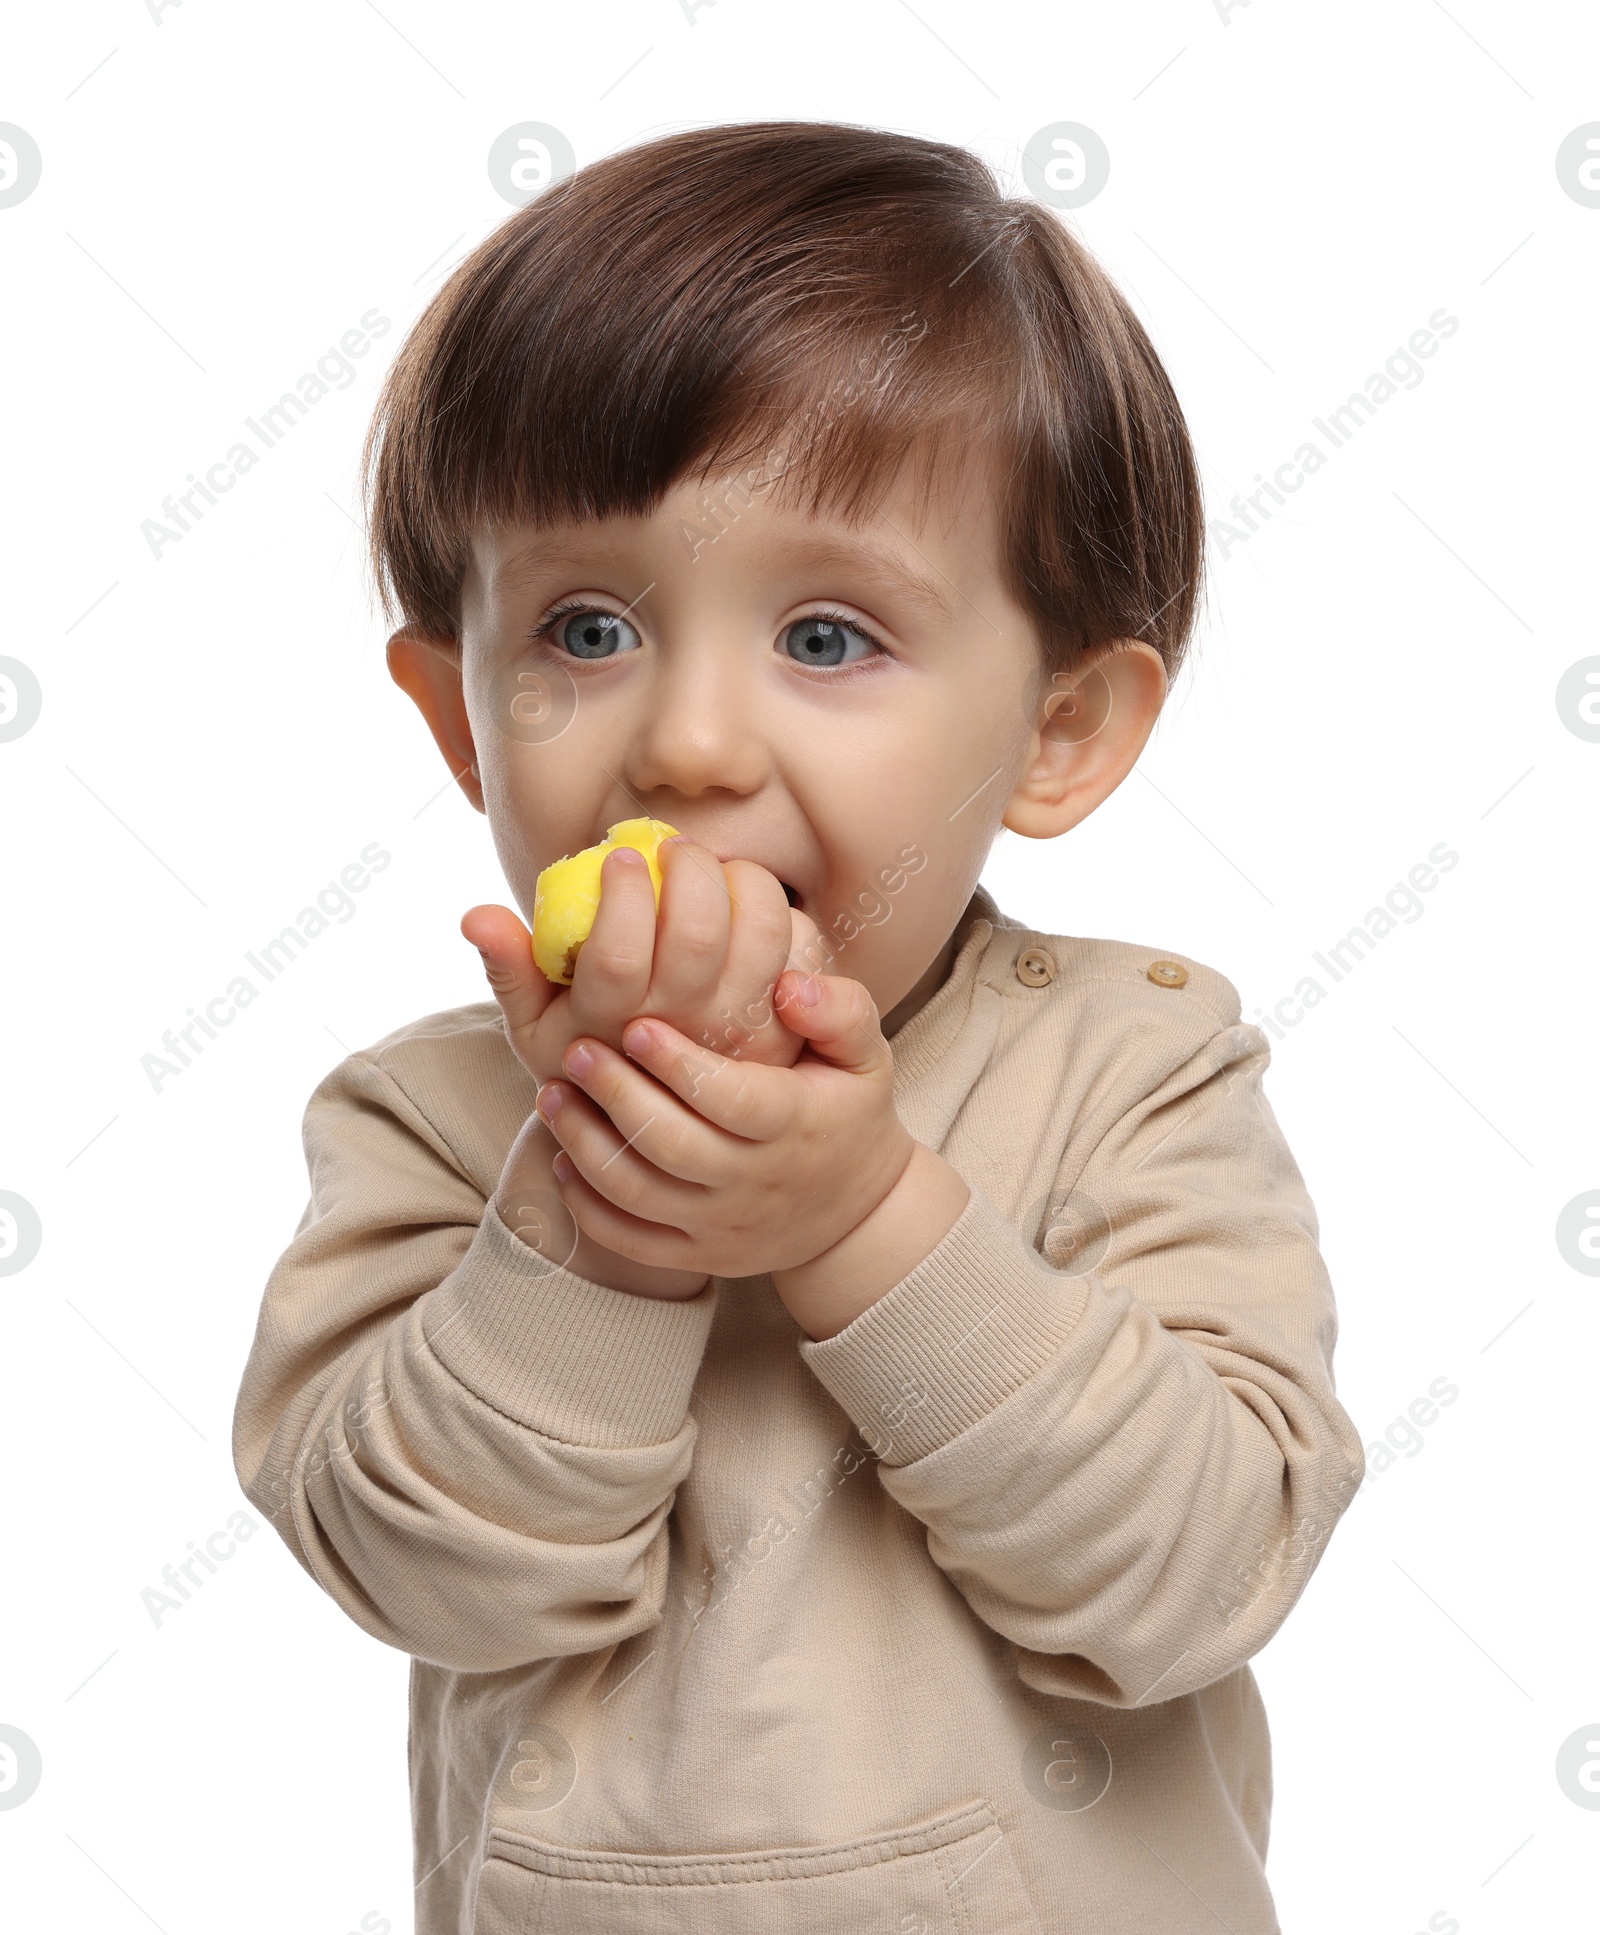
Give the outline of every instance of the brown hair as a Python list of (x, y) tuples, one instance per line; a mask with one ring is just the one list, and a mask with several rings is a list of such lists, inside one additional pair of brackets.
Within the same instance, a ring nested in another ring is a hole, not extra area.
[(1060, 220), (1030, 199), (1006, 199), (986, 163), (955, 145), (835, 123), (763, 122), (686, 131), (614, 154), (555, 184), (501, 224), (459, 265), (414, 326), (385, 378), (361, 459), (373, 569), (388, 615), (437, 636), (459, 636), (459, 595), (474, 527), (648, 513), (681, 479), (730, 473), (805, 486), (807, 507), (863, 517), (880, 482), (915, 449), (928, 464), (982, 441), (999, 455), (1007, 588), (1040, 627), (1047, 673), (1072, 667), (1083, 652), (1123, 636), (1146, 639), (1175, 671), (1194, 617), (1203, 565), (1203, 512), (1195, 459), (1175, 394), (1143, 328), (1108, 276)]

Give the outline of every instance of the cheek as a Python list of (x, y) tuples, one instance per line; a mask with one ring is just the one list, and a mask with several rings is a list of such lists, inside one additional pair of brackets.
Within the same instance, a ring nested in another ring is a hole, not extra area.
[(519, 901), (530, 914), (538, 872), (553, 861), (593, 843), (595, 819), (604, 809), (606, 778), (600, 762), (582, 755), (571, 733), (550, 744), (532, 745), (507, 737), (492, 737), (488, 743), (479, 742), (479, 776), (483, 787), (485, 810), (502, 868)]
[(952, 681), (934, 690), (902, 689), (894, 714), (860, 722), (860, 730), (823, 734), (807, 756), (802, 806), (822, 836), (828, 855), (827, 927), (834, 918), (869, 928), (908, 923), (903, 912), (917, 906), (936, 927), (947, 902), (954, 902), (951, 922), (958, 916), (994, 839), (1025, 747), (1019, 699), (1013, 714), (993, 691), (980, 709), (964, 681)]
[(850, 829), (853, 837), (832, 847), (825, 904), (813, 910), (820, 931), (836, 952), (835, 970), (869, 985), (894, 980), (907, 963), (919, 970), (942, 943), (969, 893), (965, 855), (955, 856), (943, 803), (908, 799), (903, 786)]

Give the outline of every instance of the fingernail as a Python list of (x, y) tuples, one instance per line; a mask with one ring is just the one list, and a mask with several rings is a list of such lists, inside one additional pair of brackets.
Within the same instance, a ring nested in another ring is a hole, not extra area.
[(622, 1038), (625, 1047), (631, 1052), (637, 1054), (647, 1051), (653, 1044), (654, 1038), (652, 1032), (644, 1022), (635, 1020), (625, 1028)]
[(552, 1172), (558, 1181), (564, 1183), (569, 1179), (574, 1170), (574, 1165), (565, 1151), (560, 1151), (552, 1160)]
[(562, 1105), (564, 1098), (559, 1083), (545, 1083), (539, 1090), (536, 1097), (536, 1110), (547, 1123), (556, 1115)]
[(592, 1051), (580, 1042), (570, 1047), (563, 1059), (563, 1066), (568, 1074), (579, 1081), (589, 1073), (594, 1063)]
[(822, 999), (823, 990), (819, 978), (810, 974), (803, 974), (799, 981), (799, 994), (802, 1004), (808, 1007), (814, 1006)]

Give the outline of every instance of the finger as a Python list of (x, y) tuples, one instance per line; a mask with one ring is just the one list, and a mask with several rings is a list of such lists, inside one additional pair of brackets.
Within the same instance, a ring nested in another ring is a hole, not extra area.
[(683, 1230), (637, 1217), (609, 1202), (577, 1170), (568, 1157), (556, 1155), (553, 1173), (561, 1202), (585, 1236), (606, 1251), (634, 1262), (678, 1270), (695, 1269), (691, 1239)]
[[(646, 1220), (681, 1224), (693, 1218), (706, 1192), (700, 1185), (683, 1181), (660, 1170), (609, 1119), (602, 1109), (569, 1081), (545, 1084), (537, 1098), (541, 1114), (582, 1177), (606, 1200)], [(544, 1112), (559, 1102), (552, 1115)]]
[(732, 904), (730, 937), (717, 1000), (717, 1025), (708, 1044), (721, 1054), (738, 1055), (752, 1036), (774, 1019), (773, 999), (777, 981), (786, 963), (794, 921), (807, 919), (791, 910), (780, 882), (768, 869), (753, 861), (737, 859), (723, 863)]
[(697, 1043), (660, 1017), (639, 1017), (629, 1023), (622, 1033), (623, 1046), (634, 1061), (714, 1127), (748, 1140), (770, 1141), (783, 1132), (795, 1118), (796, 1105), (789, 1088), (794, 1072), (725, 1056)]
[(827, 973), (832, 958), (832, 951), (823, 940), (815, 921), (800, 909), (791, 907), (789, 947), (786, 965), (802, 973)]
[(678, 835), (663, 841), (658, 851), (662, 888), (648, 1001), (638, 1006), (669, 1013), (690, 1013), (708, 1007), (719, 985), (728, 946), (732, 905), (723, 863), (710, 850), (688, 836)]
[[(650, 1074), (608, 1045), (585, 1036), (571, 1044), (562, 1059), (563, 1088), (574, 1087), (594, 1105), (615, 1135), (666, 1176), (697, 1185), (713, 1185), (725, 1180), (730, 1143), (726, 1133), (708, 1122)], [(557, 1124), (566, 1119), (565, 1107), (557, 1113)]]
[(530, 931), (512, 910), (496, 903), (472, 907), (462, 918), (459, 931), (480, 951), (489, 983), (500, 1006), (511, 1047), (529, 1069), (533, 1029), (559, 991), (534, 963)]
[(844, 977), (798, 973), (790, 969), (781, 977), (777, 993), (777, 1011), (785, 1026), (805, 1039), (813, 1051), (836, 1067), (857, 1074), (866, 1075), (892, 1070), (892, 1055), (881, 1029), (879, 1014), (870, 995), (860, 982)]
[(572, 984), (574, 1019), (577, 1028), (615, 1035), (621, 1024), (644, 1004), (650, 981), (656, 922), (655, 893), (646, 860), (635, 848), (621, 847), (606, 855), (602, 864), (600, 901), (590, 933), (580, 946)]

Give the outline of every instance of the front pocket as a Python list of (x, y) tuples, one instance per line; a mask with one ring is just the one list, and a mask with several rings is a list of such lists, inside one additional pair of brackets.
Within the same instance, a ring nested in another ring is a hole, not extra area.
[(744, 1853), (663, 1855), (571, 1849), (502, 1827), (489, 1831), (472, 1922), (473, 1935), (1041, 1935), (1004, 1834), (987, 1802), (976, 1798), (911, 1826), (814, 1848), (781, 1848)]

